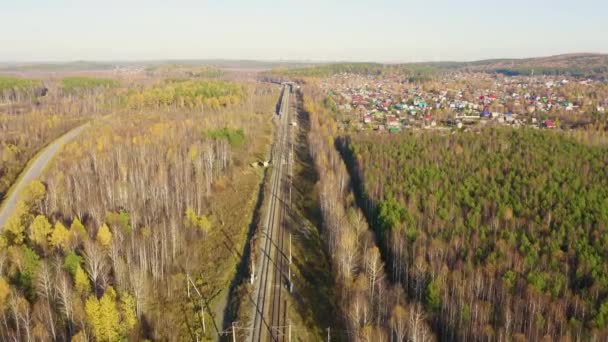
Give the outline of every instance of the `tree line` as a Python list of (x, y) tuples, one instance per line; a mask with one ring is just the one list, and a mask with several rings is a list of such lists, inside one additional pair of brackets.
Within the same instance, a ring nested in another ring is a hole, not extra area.
[(9, 103), (13, 102), (30, 101), (35, 99), (40, 96), (44, 96), (46, 93), (46, 89), (39, 80), (28, 79), (15, 77), (4, 76), (0, 76), (0, 102), (5, 102)]
[(166, 80), (149, 87), (144, 85), (139, 89), (132, 89), (127, 96), (127, 106), (132, 109), (152, 108), (157, 109), (178, 108), (182, 109), (213, 110), (218, 110), (227, 106), (239, 104), (245, 98), (246, 90), (241, 84), (215, 80)]
[(372, 341), (408, 340), (419, 341), (429, 341), (435, 339), (426, 319), (426, 314), (421, 304), (409, 302), (406, 293), (399, 284), (395, 285), (386, 273), (382, 254), (376, 243), (378, 237), (369, 228), (365, 217), (357, 205), (347, 169), (333, 142), (337, 134), (337, 125), (323, 104), (319, 89), (315, 87), (305, 87), (304, 109), (310, 120), (311, 127), (308, 139), (311, 153), (320, 178), (317, 187), (323, 225), (323, 233), (335, 277), (335, 295), (340, 314), (351, 340)]
[(270, 77), (305, 78), (320, 78), (329, 77), (337, 74), (348, 73), (360, 75), (383, 76), (398, 76), (403, 77), (411, 82), (424, 82), (429, 81), (438, 75), (439, 69), (432, 65), (418, 64), (393, 64), (395, 65), (372, 63), (333, 63), (327, 64), (295, 68), (279, 68), (272, 70), (269, 74)]
[(66, 77), (61, 80), (61, 87), (63, 92), (70, 94), (89, 92), (101, 89), (116, 88), (121, 84), (117, 80), (106, 78), (87, 77), (81, 76), (74, 76), (72, 77)]

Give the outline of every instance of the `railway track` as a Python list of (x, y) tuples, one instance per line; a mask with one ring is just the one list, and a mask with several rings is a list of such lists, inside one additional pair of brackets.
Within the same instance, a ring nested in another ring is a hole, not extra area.
[(273, 149), (272, 156), (273, 169), (271, 178), (270, 199), (263, 234), (263, 239), (258, 264), (258, 275), (255, 279), (256, 290), (253, 297), (253, 325), (250, 337), (250, 341), (286, 341), (286, 325), (287, 317), (286, 302), (287, 270), (288, 264), (283, 249), (285, 238), (285, 231), (287, 207), (284, 196), (288, 191), (289, 183), (285, 180), (284, 173), (285, 168), (289, 162), (288, 154), (289, 124), (289, 100), (290, 94), (288, 86), (283, 86), (280, 109), (279, 109), (277, 141)]

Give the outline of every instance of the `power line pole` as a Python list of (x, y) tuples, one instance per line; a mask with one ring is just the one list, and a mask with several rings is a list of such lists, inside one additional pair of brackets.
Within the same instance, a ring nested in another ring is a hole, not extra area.
[(253, 253), (253, 240), (250, 240), (250, 248), (251, 268), (252, 270), (251, 275), (250, 282), (253, 286), (254, 283), (255, 275), (255, 259)]
[(188, 273), (186, 274), (187, 280), (186, 278), (187, 286), (187, 295), (189, 299), (190, 297), (190, 288), (189, 275)]
[(233, 339), (232, 337), (233, 342), (236, 342), (235, 324), (236, 323), (232, 322), (232, 335)]
[(327, 330), (327, 342), (330, 342), (331, 338), (330, 327), (328, 327)]
[(290, 231), (289, 236), (289, 257), (288, 272), (288, 276), (289, 292), (292, 293), (293, 289), (293, 285), (291, 277), (291, 272), (292, 258), (291, 239), (292, 236)]
[(188, 272), (186, 276), (188, 298), (190, 298), (190, 285), (192, 285), (194, 289), (199, 296), (201, 303), (201, 316), (203, 328), (203, 331), (206, 335), (206, 326), (204, 310), (204, 299), (202, 295), (198, 289), (195, 283), (190, 279)]
[(201, 297), (201, 315), (202, 317), (203, 331), (206, 336), (206, 326), (204, 310), (204, 303)]

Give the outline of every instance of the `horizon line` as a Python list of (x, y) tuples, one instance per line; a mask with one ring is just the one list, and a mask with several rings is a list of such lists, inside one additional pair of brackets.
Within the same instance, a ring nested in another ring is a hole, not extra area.
[(0, 64), (5, 65), (42, 65), (65, 64), (87, 63), (108, 64), (115, 64), (126, 63), (130, 64), (141, 63), (193, 62), (203, 62), (207, 61), (226, 62), (256, 62), (260, 63), (315, 64), (354, 63), (362, 64), (367, 63), (391, 65), (391, 64), (446, 63), (470, 63), (483, 61), (502, 60), (520, 60), (572, 56), (607, 56), (608, 52), (567, 52), (558, 54), (517, 57), (493, 57), (478, 59), (474, 59), (460, 60), (456, 59), (407, 61), (403, 60), (388, 60), (384, 61), (376, 60), (367, 60), (323, 59), (308, 59), (258, 58), (232, 58), (228, 57), (210, 58), (162, 58), (140, 59), (68, 59), (46, 60), (26, 60), (22, 61), (8, 60), (4, 61), (0, 60)]

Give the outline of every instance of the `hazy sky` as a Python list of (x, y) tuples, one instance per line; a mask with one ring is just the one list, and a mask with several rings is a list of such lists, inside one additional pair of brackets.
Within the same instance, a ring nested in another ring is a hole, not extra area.
[(523, 57), (575, 52), (608, 52), (608, 0), (602, 0), (416, 0), (302, 0), (298, 1), (246, 0), (108, 0), (100, 1), (78, 0), (0, 0), (0, 61), (110, 60), (226, 58), (230, 59), (363, 60), (391, 62), (402, 61), (470, 60), (498, 57)]

